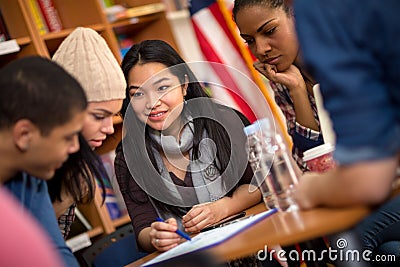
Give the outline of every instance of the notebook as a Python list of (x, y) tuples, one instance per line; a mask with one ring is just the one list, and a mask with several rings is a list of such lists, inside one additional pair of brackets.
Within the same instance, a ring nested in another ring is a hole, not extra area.
[(230, 224), (201, 233), (194, 237), (193, 237), (191, 241), (187, 241), (168, 251), (163, 253), (151, 260), (140, 266), (154, 266), (161, 263), (174, 258), (191, 253), (199, 252), (217, 245), (231, 238), (247, 228), (259, 222), (265, 218), (277, 212), (277, 209), (273, 209), (254, 215), (244, 217)]

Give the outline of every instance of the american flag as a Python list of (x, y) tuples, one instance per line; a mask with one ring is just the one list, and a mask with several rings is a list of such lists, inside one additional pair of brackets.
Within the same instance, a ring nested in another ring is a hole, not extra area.
[[(231, 9), (233, 5), (233, 0), (190, 0), (190, 7), (191, 19), (198, 44), (203, 55), (203, 59), (209, 62), (214, 62), (219, 64), (210, 64), (210, 67), (206, 75), (212, 76), (212, 80), (218, 80), (222, 86), (211, 88), (213, 98), (228, 106), (235, 108), (240, 111), (252, 122), (258, 119), (266, 117), (271, 118), (274, 122), (278, 124), (278, 128), (283, 135), (291, 147), (291, 140), (286, 131), (285, 123), (280, 110), (261, 76), (252, 66), (254, 60), (240, 36), (237, 28), (232, 18)], [(229, 66), (225, 68), (221, 68), (221, 66)], [(208, 77), (199, 77), (202, 79)]]
[[(192, 0), (190, 4), (191, 19), (198, 42), (205, 61), (220, 63), (228, 66), (232, 68), (221, 68), (220, 65), (211, 64), (210, 69), (213, 73), (208, 75), (215, 75), (214, 79), (219, 79), (222, 86), (218, 89), (212, 87), (212, 96), (224, 104), (237, 109), (243, 113), (251, 121), (256, 120), (256, 112), (252, 108), (259, 106), (257, 98), (259, 99), (259, 94), (254, 94), (250, 88), (255, 88), (250, 71), (244, 60), (239, 47), (226, 21), (220, 5), (217, 1), (209, 0)], [(243, 79), (238, 73), (245, 75), (249, 79)]]

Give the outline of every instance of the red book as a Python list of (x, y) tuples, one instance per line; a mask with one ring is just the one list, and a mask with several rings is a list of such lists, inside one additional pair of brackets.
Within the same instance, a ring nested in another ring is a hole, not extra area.
[(38, 3), (41, 11), (46, 22), (48, 28), (50, 32), (56, 32), (62, 30), (63, 28), (60, 18), (52, 0), (37, 0)]

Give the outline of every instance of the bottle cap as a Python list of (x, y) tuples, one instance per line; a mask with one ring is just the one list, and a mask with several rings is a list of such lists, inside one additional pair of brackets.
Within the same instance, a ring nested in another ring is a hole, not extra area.
[(256, 133), (258, 129), (257, 128), (254, 124), (250, 124), (252, 125), (249, 125), (243, 128), (244, 132), (246, 135), (247, 136), (251, 135)]

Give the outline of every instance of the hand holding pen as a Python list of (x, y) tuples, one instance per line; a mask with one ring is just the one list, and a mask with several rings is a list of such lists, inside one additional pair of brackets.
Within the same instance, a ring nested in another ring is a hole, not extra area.
[[(179, 229), (178, 229), (174, 232), (176, 233), (180, 236), (190, 241), (191, 241), (191, 238), (188, 236), (190, 235), (188, 235)], [(155, 219), (160, 222), (165, 222), (163, 219), (159, 218)]]
[(155, 248), (159, 251), (166, 251), (176, 246), (182, 242), (182, 236), (177, 233), (178, 227), (177, 222), (174, 218), (170, 218), (164, 221), (160, 217), (154, 222), (152, 223), (150, 233), (149, 232), (150, 237), (150, 241), (154, 248)]

